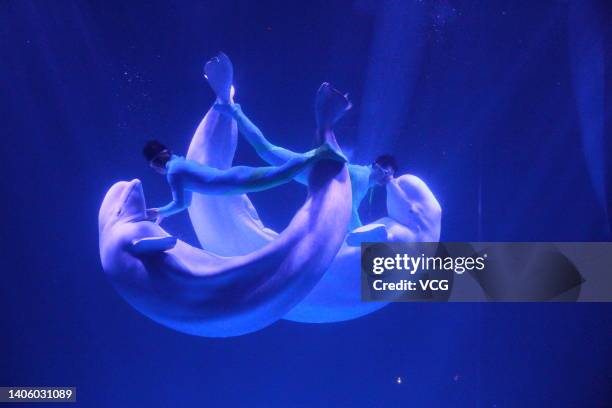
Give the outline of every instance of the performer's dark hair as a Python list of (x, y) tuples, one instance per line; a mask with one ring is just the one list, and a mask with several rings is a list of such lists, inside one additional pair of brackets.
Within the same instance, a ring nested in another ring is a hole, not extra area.
[(151, 161), (162, 152), (165, 150), (170, 150), (160, 142), (156, 140), (151, 140), (146, 142), (143, 148), (143, 154), (147, 161)]
[(397, 161), (394, 156), (393, 156), (389, 154), (382, 154), (375, 159), (374, 162), (382, 167), (390, 167), (393, 169), (394, 173), (398, 171), (398, 165)]

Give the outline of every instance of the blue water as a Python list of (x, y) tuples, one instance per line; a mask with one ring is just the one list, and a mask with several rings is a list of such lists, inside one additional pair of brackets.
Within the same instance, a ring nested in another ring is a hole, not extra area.
[[(153, 323), (132, 309), (110, 286), (99, 265), (97, 242), (97, 209), (106, 190), (115, 180), (141, 178), (149, 203), (165, 203), (170, 196), (163, 179), (149, 170), (140, 153), (143, 141), (156, 137), (182, 152), (213, 97), (201, 76), (204, 61), (221, 49), (235, 61), (237, 100), (273, 141), (301, 151), (312, 147), (314, 90), (324, 80), (349, 93), (356, 107), (338, 127), (338, 138), (356, 161), (366, 163), (383, 151), (394, 151), (402, 169), (425, 179), (443, 207), (442, 241), (609, 241), (610, 182), (604, 177), (611, 161), (609, 68), (603, 62), (609, 53), (611, 9), (604, 1), (452, 1), (164, 2), (19, 1), (0, 3), (0, 69), (2, 104), (2, 249), (0, 295), (0, 385), (76, 385), (80, 407), (395, 407), (448, 406), (471, 407), (612, 407), (612, 306), (605, 304), (395, 304), (362, 319), (332, 325), (306, 325), (281, 321), (255, 334), (229, 339), (189, 337)], [(295, 183), (252, 197), (265, 223), (282, 229), (305, 196), (303, 187)], [(185, 213), (167, 221), (168, 230), (196, 243)], [(384, 212), (384, 193), (380, 190), (362, 210), (364, 220), (373, 220)], [(236, 162), (261, 164), (248, 146), (240, 145)]]

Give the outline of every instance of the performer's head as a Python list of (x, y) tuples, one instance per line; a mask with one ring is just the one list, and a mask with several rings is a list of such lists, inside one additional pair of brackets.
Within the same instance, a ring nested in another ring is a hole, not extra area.
[(166, 174), (166, 163), (171, 159), (172, 153), (165, 145), (156, 140), (153, 140), (146, 142), (143, 149), (143, 153), (151, 168), (152, 168), (157, 172), (161, 174)]
[(384, 154), (377, 157), (371, 165), (370, 182), (370, 186), (380, 185), (384, 185), (388, 183), (394, 176), (398, 168), (397, 162), (394, 156), (388, 154)]

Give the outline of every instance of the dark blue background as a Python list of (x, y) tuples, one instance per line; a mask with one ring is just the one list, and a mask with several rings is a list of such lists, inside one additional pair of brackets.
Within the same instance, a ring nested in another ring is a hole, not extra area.
[[(366, 163), (383, 150), (393, 150), (403, 170), (424, 178), (443, 205), (443, 241), (610, 240), (606, 206), (605, 162), (596, 153), (610, 160), (608, 138), (591, 150), (583, 148), (583, 141), (610, 135), (609, 83), (595, 73), (603, 57), (582, 52), (594, 46), (592, 34), (603, 40), (603, 55), (609, 57), (610, 11), (602, 2), (524, 1), (351, 1), (99, 2), (26, 0), (0, 3), (0, 69), (2, 104), (2, 250), (0, 290), (0, 385), (76, 385), (81, 407), (173, 407), (177, 406), (336, 407), (462, 406), (469, 407), (603, 407), (612, 405), (612, 306), (605, 304), (395, 304), (360, 320), (330, 325), (305, 325), (282, 321), (260, 332), (238, 338), (214, 339), (192, 337), (166, 329), (137, 313), (114, 292), (100, 268), (97, 244), (97, 209), (107, 188), (118, 179), (142, 178), (149, 204), (160, 205), (170, 196), (163, 180), (148, 169), (139, 152), (144, 141), (155, 136), (184, 153), (195, 128), (214, 97), (201, 76), (204, 61), (221, 49), (234, 60), (239, 103), (275, 142), (304, 151), (312, 145), (312, 101), (317, 85), (325, 80), (350, 93), (356, 107), (338, 128), (339, 139), (356, 160)], [(281, 229), (304, 198), (304, 189), (295, 183), (253, 197), (265, 223)], [(185, 214), (167, 221), (168, 229), (194, 243)], [(364, 214), (366, 221), (383, 213), (384, 195), (380, 191)], [(240, 145), (237, 163), (261, 164), (247, 146)], [(587, 125), (604, 124), (599, 135)]]

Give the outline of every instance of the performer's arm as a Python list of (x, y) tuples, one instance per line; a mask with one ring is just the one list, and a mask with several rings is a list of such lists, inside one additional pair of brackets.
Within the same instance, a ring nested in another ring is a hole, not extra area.
[(351, 181), (353, 196), (352, 198), (353, 202), (350, 230), (353, 230), (362, 226), (363, 226), (359, 213), (359, 209), (362, 201), (367, 195), (369, 191), (369, 179), (371, 172), (368, 166), (349, 164), (348, 169)]
[(353, 204), (351, 219), (350, 229), (354, 229), (363, 226), (363, 224), (360, 218), (359, 212), (357, 208)]
[[(256, 151), (259, 156), (268, 163), (275, 166), (281, 165), (290, 160), (303, 156), (304, 155), (270, 143), (260, 130), (244, 113), (239, 104), (218, 104), (214, 107), (221, 112), (232, 117), (237, 123), (238, 129), (248, 142)], [(296, 177), (296, 181), (307, 185), (307, 178), (306, 174), (300, 174)], [(314, 151), (311, 151), (303, 154), (310, 154)]]
[(192, 193), (185, 189), (183, 177), (179, 174), (168, 174), (168, 181), (172, 191), (173, 200), (166, 205), (157, 209), (158, 215), (164, 218), (182, 211), (189, 207), (191, 203)]

